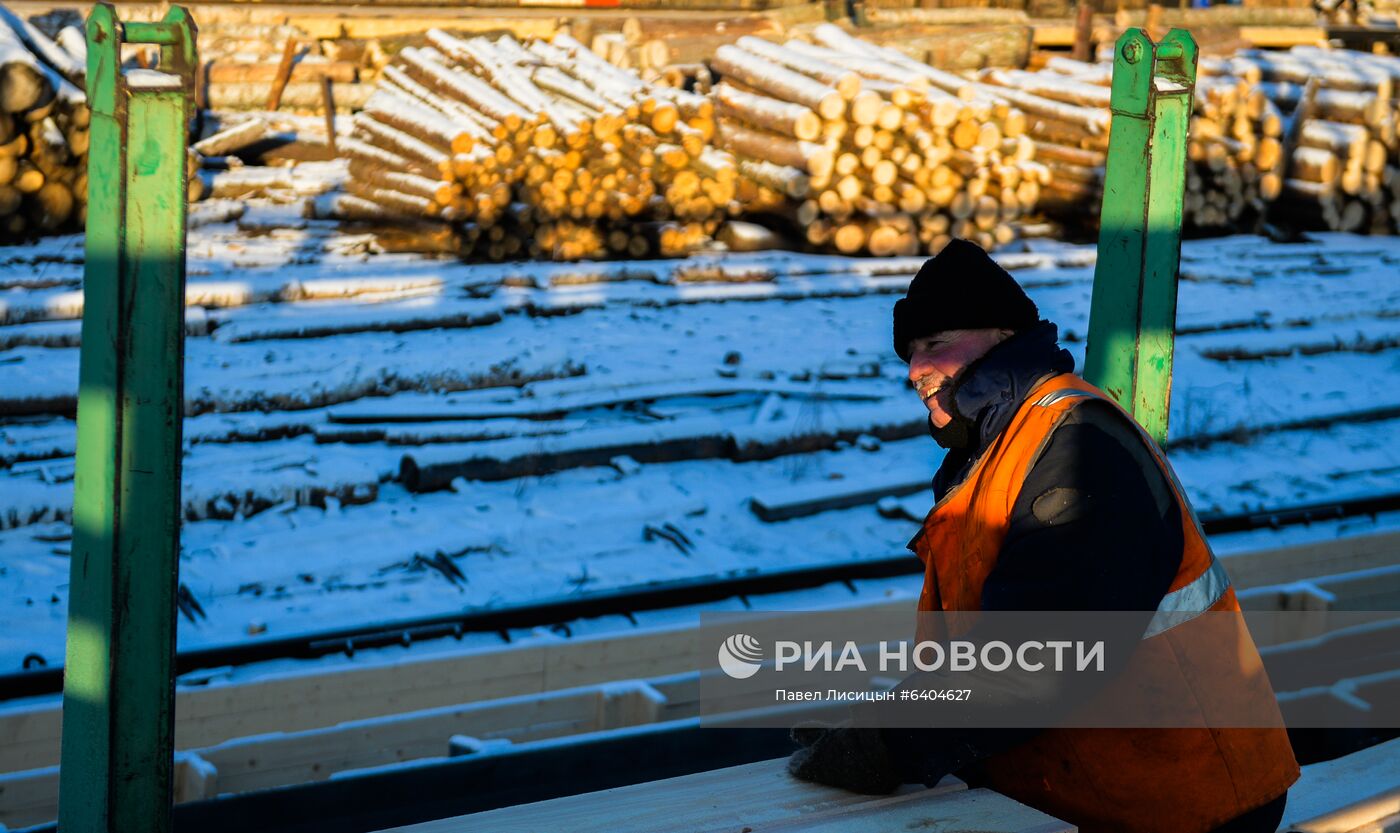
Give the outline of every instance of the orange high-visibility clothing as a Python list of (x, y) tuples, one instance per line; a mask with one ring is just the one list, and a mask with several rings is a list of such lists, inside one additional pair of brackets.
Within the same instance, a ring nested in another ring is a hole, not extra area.
[[(1126, 833), (1202, 833), (1282, 795), (1300, 773), (1260, 657), (1241, 621), (1239, 646), (1223, 664), (1218, 655), (1205, 659), (1202, 646), (1191, 646), (1173, 627), (1201, 611), (1241, 611), (1224, 568), (1215, 558), (1179, 484), (1156, 444), (1144, 432), (1141, 436), (1173, 490), (1182, 518), (1184, 549), (1180, 567), (1132, 659), (1133, 672), (1131, 696), (1151, 695), (1203, 715), (1199, 728), (1050, 728), (1018, 747), (983, 761), (982, 770), (993, 789), (1079, 826), (1084, 832), (1119, 831)], [(925, 565), (925, 579), (919, 611), (979, 611), (983, 587), (998, 558), (1014, 506), (1026, 476), (1068, 410), (1087, 398), (1112, 399), (1082, 379), (1066, 372), (1042, 381), (1026, 398), (1006, 428), (974, 464), (965, 479), (943, 496), (930, 512), (912, 546)], [(1223, 711), (1240, 713), (1239, 703), (1271, 717), (1264, 728), (1209, 728), (1204, 716)], [(1208, 666), (1214, 678), (1205, 686), (1183, 671), (1195, 652), (1194, 673)], [(951, 615), (944, 620), (952, 638), (967, 631), (968, 618)], [(1113, 682), (1098, 697), (1106, 705), (1116, 696)], [(1248, 698), (1212, 709), (1211, 698)], [(919, 639), (932, 637), (925, 630), (922, 616)], [(1132, 557), (1131, 542), (1125, 542), (1124, 557)]]

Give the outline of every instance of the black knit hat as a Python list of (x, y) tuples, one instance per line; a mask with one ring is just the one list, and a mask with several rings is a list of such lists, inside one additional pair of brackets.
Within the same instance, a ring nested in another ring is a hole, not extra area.
[(909, 286), (906, 296), (894, 305), (894, 345), (896, 353), (907, 363), (910, 359), (908, 345), (910, 340), (949, 330), (992, 328), (1019, 331), (1034, 326), (1039, 320), (1038, 309), (1009, 273), (996, 264), (984, 250), (972, 242), (954, 238), (934, 257), (925, 262)]

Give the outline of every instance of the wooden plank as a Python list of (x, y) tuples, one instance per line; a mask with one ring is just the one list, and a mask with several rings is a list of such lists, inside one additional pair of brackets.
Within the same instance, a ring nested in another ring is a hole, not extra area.
[(1288, 584), (1250, 588), (1239, 593), (1243, 606), (1245, 598), (1251, 600), (1247, 610), (1304, 610), (1310, 608), (1294, 600), (1303, 597), (1315, 597), (1325, 604), (1325, 609), (1343, 611), (1384, 611), (1400, 609), (1400, 564), (1391, 563), (1382, 566), (1342, 573), (1324, 574)]
[(1036, 47), (1072, 47), (1075, 42), (1075, 27), (1071, 25), (1035, 25), (1032, 30), (1032, 44)]
[(265, 109), (269, 111), (276, 111), (280, 104), (284, 90), (289, 80), (294, 62), (300, 47), (299, 38), (289, 37), (285, 42), (281, 60), (274, 74)]
[[(315, 669), (243, 682), (182, 688), (177, 691), (176, 744), (179, 749), (199, 749), (232, 739), (276, 732), (296, 732), (379, 716), (625, 680), (646, 679), (693, 673), (707, 660), (696, 653), (693, 624), (676, 624), (625, 633), (467, 651), (374, 665)], [(61, 718), (56, 698), (39, 702), (0, 704), (0, 773), (56, 764)], [(873, 613), (908, 611), (911, 603), (907, 597), (878, 601), (867, 608)], [(689, 685), (682, 678), (673, 685)]]
[[(565, 641), (509, 646), (375, 665), (320, 669), (231, 684), (184, 688), (177, 691), (176, 744), (181, 750), (210, 746), (231, 739), (272, 732), (300, 731), (379, 715), (460, 704), (467, 695), (473, 702), (627, 679), (641, 679), (695, 670), (699, 665), (690, 625), (678, 625), (613, 636), (579, 637)], [(0, 705), (0, 773), (57, 764), (60, 715), (57, 699), (36, 703)]]
[(1284, 49), (1299, 45), (1326, 45), (1327, 33), (1323, 28), (1314, 26), (1241, 26), (1239, 32), (1239, 38), (1262, 48)]
[[(786, 758), (689, 775), (397, 828), (393, 833), (456, 833), (460, 831), (489, 831), (493, 833), (534, 833), (551, 830), (567, 830), (574, 833), (667, 833), (677, 830), (698, 831), (719, 830), (736, 831), (761, 823), (782, 821), (845, 806), (867, 803), (873, 799), (844, 790), (797, 781), (786, 772)], [(917, 789), (921, 798), (950, 795), (965, 790), (965, 784), (954, 778), (947, 778), (932, 790)]]
[(58, 766), (54, 765), (37, 769), (0, 775), (0, 823), (8, 828), (29, 826), (49, 822), (57, 818)]
[(657, 721), (665, 721), (698, 718), (700, 714), (699, 702), (700, 698), (700, 674), (696, 671), (659, 678), (654, 678), (647, 681), (664, 699)]
[[(262, 733), (303, 731), (385, 714), (462, 704), (464, 691), (479, 701), (625, 679), (643, 679), (695, 671), (700, 662), (686, 626), (676, 625), (617, 635), (581, 637), (555, 643), (498, 647), (376, 665), (310, 670), (232, 684), (182, 688), (177, 695), (176, 748), (193, 749)], [(1294, 581), (1343, 568), (1393, 564), (1399, 532), (1221, 557), (1238, 587), (1247, 588), (1257, 581)], [(61, 715), (56, 699), (38, 702), (0, 704), (0, 772), (11, 772), (56, 764)], [(908, 599), (881, 602), (871, 608), (905, 609)], [(1255, 638), (1262, 646), (1286, 640), (1256, 633)]]
[(1371, 821), (1400, 812), (1400, 738), (1334, 760), (1305, 766), (1299, 781), (1292, 786), (1280, 830), (1292, 833), (1334, 833), (1354, 830)]
[(1332, 540), (1286, 547), (1220, 555), (1221, 559), (1237, 589), (1288, 583), (1323, 575), (1334, 574), (1390, 565), (1400, 560), (1400, 531), (1348, 538), (1346, 546), (1339, 546), (1340, 541)]
[[(268, 84), (264, 82), (228, 82), (206, 85), (209, 107), (224, 110), (243, 110), (256, 111), (264, 108)], [(278, 101), (278, 105), (309, 113), (319, 113), (322, 107), (322, 88), (319, 81), (298, 81), (285, 84)], [(363, 106), (375, 89), (374, 85), (369, 83), (344, 83), (337, 87), (337, 100), (340, 113), (352, 112)]]
[(937, 796), (912, 794), (852, 805), (784, 822), (757, 825), (751, 828), (754, 833), (880, 833), (895, 830), (920, 830), (948, 833), (974, 831), (981, 833), (1075, 833), (1076, 827), (986, 788)]
[[(1335, 612), (1375, 611), (1377, 618), (1385, 618), (1384, 612), (1400, 609), (1400, 564), (1393, 564), (1351, 572), (1321, 576), (1291, 583), (1252, 588), (1238, 592), (1240, 604), (1246, 612), (1290, 612), (1289, 616), (1260, 617), (1251, 623), (1251, 631), (1257, 644), (1265, 646), (1320, 637), (1335, 627), (1329, 614)], [(1354, 615), (1349, 623), (1356, 623)]]
[(278, 786), (324, 780), (339, 772), (446, 755), (451, 735), (504, 740), (515, 743), (651, 723), (658, 719), (665, 698), (641, 680), (581, 689), (521, 696), (348, 722), (320, 729), (237, 739), (198, 750), (197, 754), (217, 767), (219, 793), (239, 793)]
[(369, 16), (316, 16), (304, 15), (289, 19), (289, 24), (307, 32), (308, 36), (317, 39), (368, 39), (419, 36), (428, 29), (447, 25), (457, 32), (493, 34), (506, 29), (518, 39), (551, 37), (558, 31), (561, 18), (557, 10), (538, 10), (539, 17), (529, 17), (525, 9), (506, 19), (498, 15), (488, 18), (466, 16), (467, 9), (457, 6), (450, 17), (431, 17), (418, 14), (423, 9), (413, 9), (414, 14)]
[[(1340, 680), (1384, 672), (1400, 665), (1397, 654), (1400, 649), (1400, 619), (1364, 621), (1333, 630), (1317, 638), (1264, 647), (1261, 651), (1274, 690), (1282, 694), (1322, 686), (1331, 686)], [(1376, 612), (1375, 616), (1386, 616), (1385, 612)], [(1370, 619), (1369, 614), (1357, 618)]]
[(195, 752), (177, 752), (174, 757), (175, 769), (173, 780), (173, 799), (177, 803), (209, 799), (218, 795), (218, 773), (213, 765)]
[(941, 32), (915, 37), (905, 37), (887, 44), (892, 47), (897, 48), (930, 65), (951, 71), (975, 70), (985, 67), (1025, 67), (1033, 46), (1033, 28), (1025, 25), (978, 27), (961, 26)]
[[(55, 765), (37, 769), (0, 775), (0, 824), (7, 828), (24, 827), (52, 822), (58, 815), (59, 768)], [(216, 787), (217, 775), (212, 765), (195, 754), (184, 752), (175, 754), (173, 778), (173, 798), (176, 803), (207, 799), (217, 795)]]
[(1333, 599), (1332, 610), (1366, 611), (1400, 611), (1400, 564), (1391, 564), (1385, 566), (1351, 572), (1321, 576), (1313, 581), (1316, 587)]
[[(637, 726), (662, 720), (666, 698), (645, 682), (635, 680), (578, 689), (527, 695), (347, 722), (320, 729), (246, 737), (176, 755), (176, 801), (185, 801), (324, 780), (338, 773), (388, 766), (399, 762), (447, 756), (451, 736), (458, 735), (516, 743)], [(57, 814), (58, 767), (53, 766), (0, 776), (0, 823), (10, 826), (37, 824), (53, 820)]]
[[(238, 83), (268, 83), (276, 80), (279, 65), (271, 63), (249, 63), (222, 60), (211, 62), (207, 68), (207, 79), (209, 84)], [(358, 81), (358, 68), (354, 63), (346, 61), (304, 61), (295, 61), (290, 71), (289, 81), (294, 82), (319, 81), (325, 77), (341, 84)]]

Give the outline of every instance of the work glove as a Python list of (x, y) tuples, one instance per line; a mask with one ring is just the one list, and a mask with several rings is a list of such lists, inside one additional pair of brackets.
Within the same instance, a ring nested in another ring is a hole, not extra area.
[(891, 756), (878, 729), (853, 727), (848, 724), (826, 727), (814, 724), (801, 724), (792, 730), (791, 737), (800, 747), (788, 760), (788, 771), (799, 779), (842, 788), (858, 793), (875, 795), (892, 793), (902, 782)]

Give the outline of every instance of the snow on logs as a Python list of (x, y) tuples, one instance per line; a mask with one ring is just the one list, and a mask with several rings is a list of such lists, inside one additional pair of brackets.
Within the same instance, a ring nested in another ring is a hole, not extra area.
[[(1099, 209), (1109, 128), (1110, 67), (1052, 57), (1040, 71), (993, 69), (959, 75), (823, 24), (801, 39), (776, 42), (748, 35), (716, 49), (706, 72), (718, 81), (693, 94), (611, 64), (567, 35), (523, 42), (428, 32), (425, 46), (402, 50), (355, 121), (354, 136), (338, 142), (340, 153), (353, 161), (347, 192), (317, 201), (314, 212), (354, 219), (446, 221), (460, 231), (466, 253), (493, 258), (535, 256), (564, 259), (682, 253), (707, 242), (729, 217), (758, 221), (818, 248), (878, 255), (935, 252), (952, 236), (968, 237), (989, 248), (1012, 241), (1029, 213), (1079, 221)], [(1185, 211), (1189, 227), (1246, 228), (1277, 200), (1279, 212), (1312, 227), (1360, 230), (1389, 228), (1400, 213), (1395, 99), (1400, 60), (1302, 47), (1287, 54), (1242, 51), (1230, 59), (1203, 59), (1194, 102)], [(1319, 78), (1310, 114), (1286, 148), (1287, 114), (1301, 101), (1305, 77)]]
[[(1259, 198), (1281, 201), (1276, 213), (1304, 227), (1359, 232), (1389, 233), (1400, 227), (1400, 137), (1396, 131), (1400, 112), (1400, 59), (1346, 50), (1297, 47), (1288, 53), (1242, 50), (1228, 58), (1202, 59), (1200, 69), (1203, 83), (1230, 100), (1206, 111), (1199, 97), (1194, 125), (1216, 146), (1204, 156), (1215, 169), (1240, 169), (1247, 188), (1257, 172)], [(1294, 112), (1303, 101), (1308, 80), (1314, 78), (1315, 90), (1305, 118), (1299, 123), (1290, 150), (1280, 141), (1286, 129), (1282, 114)]]
[(75, 56), (24, 19), (0, 5), (0, 243), (17, 241), (31, 235), (67, 229), (81, 222), (85, 214), (89, 112), (81, 88), (84, 68), (81, 56)]
[(1045, 168), (1031, 162), (1035, 149), (1023, 135), (1026, 116), (1015, 105), (980, 94), (975, 82), (918, 63), (900, 53), (851, 36), (836, 26), (824, 25), (813, 30), (812, 42), (793, 40), (780, 44), (747, 35), (717, 50), (711, 65), (722, 79), (712, 90), (718, 118), (717, 143), (738, 157), (744, 178), (758, 183), (769, 204), (745, 210), (781, 217), (810, 244), (852, 254), (893, 255), (937, 252), (954, 235), (971, 238), (990, 249), (1015, 239), (1014, 221), (1034, 207)]
[(347, 194), (317, 201), (313, 210), (352, 219), (430, 219), (459, 225), (464, 253), (496, 259), (522, 256), (568, 259), (614, 255), (680, 254), (707, 240), (734, 207), (739, 173), (736, 158), (713, 147), (714, 103), (705, 97), (651, 83), (609, 64), (567, 35), (522, 44), (509, 36), (463, 38), (430, 29), (425, 47), (404, 49), (384, 72), (376, 91), (356, 118), (353, 138), (339, 142), (339, 152), (352, 160)]
[(1014, 239), (1013, 220), (1033, 207), (1045, 168), (1031, 163), (1034, 147), (1022, 134), (1027, 119), (1011, 104), (979, 94), (969, 80), (966, 100), (936, 85), (936, 79), (956, 78), (861, 41), (781, 44), (749, 36), (715, 50), (710, 69), (724, 79), (701, 95), (647, 80), (609, 63), (567, 35), (521, 43), (508, 36), (464, 38), (432, 29), (424, 47), (402, 49), (338, 148), (352, 163), (345, 193), (318, 199), (309, 210), (319, 215), (375, 221), (437, 220), (459, 228), (465, 253), (493, 258), (535, 256), (569, 259), (615, 255), (681, 254), (707, 242), (725, 219), (742, 216), (763, 221), (817, 247), (878, 255), (937, 251), (954, 233), (977, 239), (989, 248)]
[[(1298, 47), (1289, 53), (1242, 50), (1228, 58), (1201, 58), (1193, 106), (1184, 212), (1187, 226), (1205, 229), (1248, 229), (1267, 212), (1305, 228), (1384, 233), (1395, 231), (1400, 213), (1400, 138), (1396, 127), (1400, 114), (1400, 59), (1344, 50)], [(1053, 178), (1042, 191), (1042, 209), (1068, 219), (1082, 217), (1085, 205), (1099, 206), (1108, 131), (1096, 131), (1086, 118), (1070, 118), (1039, 108), (1026, 108), (1032, 115), (1027, 131), (1036, 145), (1036, 159), (1049, 167)], [(1040, 73), (984, 69), (979, 78), (987, 86), (1032, 94), (1106, 117), (1111, 68), (1107, 63), (1089, 64), (1055, 56)], [(1290, 142), (1284, 138), (1309, 78), (1317, 79), (1312, 104)]]

